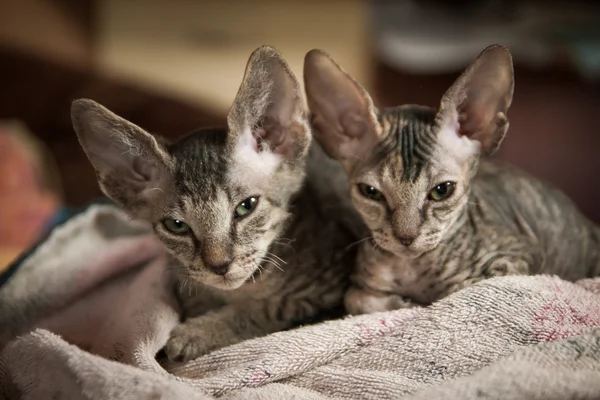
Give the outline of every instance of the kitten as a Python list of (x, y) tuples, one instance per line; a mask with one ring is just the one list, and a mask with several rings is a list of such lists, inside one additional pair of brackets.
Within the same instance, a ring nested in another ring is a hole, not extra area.
[(598, 275), (600, 271), (600, 229), (582, 215), (562, 193), (516, 169), (486, 160), (499, 146), (508, 128), (507, 111), (512, 101), (514, 84), (512, 60), (507, 48), (496, 45), (486, 48), (443, 96), (439, 110), (421, 106), (410, 105), (378, 110), (365, 90), (323, 51), (313, 50), (306, 55), (304, 68), (305, 84), (314, 136), (330, 156), (340, 161), (346, 171), (351, 187), (352, 200), (370, 231), (369, 239), (361, 244), (352, 287), (345, 296), (346, 309), (353, 314), (366, 313), (429, 304), (462, 288), (489, 277), (516, 274), (555, 274), (570, 280)]
[[(73, 102), (72, 120), (82, 146), (96, 170), (101, 190), (134, 217), (149, 222), (174, 259), (181, 292), (191, 295), (182, 298), (186, 320), (174, 330), (165, 350), (170, 360), (189, 360), (214, 349), (311, 321), (329, 312), (343, 311), (343, 295), (348, 286), (355, 250), (347, 248), (357, 236), (351, 230), (348, 217), (354, 212), (348, 200), (345, 211), (340, 190), (347, 186), (343, 170), (315, 146), (310, 148), (311, 136), (299, 85), (284, 59), (275, 49), (265, 46), (256, 50), (250, 57), (242, 83), (227, 118), (228, 129), (201, 129), (172, 144), (155, 137), (91, 100), (83, 99)], [(312, 165), (305, 181), (307, 157)]]

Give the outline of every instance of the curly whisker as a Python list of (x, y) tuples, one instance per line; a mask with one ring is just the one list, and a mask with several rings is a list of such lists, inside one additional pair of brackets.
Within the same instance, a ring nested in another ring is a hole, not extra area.
[(266, 256), (267, 255), (271, 257), (273, 257), (281, 262), (281, 263), (286, 264), (288, 263), (275, 254), (270, 252), (266, 252)]
[(352, 247), (359, 244), (369, 240), (373, 240), (374, 238), (373, 236), (369, 236), (369, 237), (364, 238), (357, 241), (353, 243), (352, 243), (345, 248), (345, 250), (349, 250)]

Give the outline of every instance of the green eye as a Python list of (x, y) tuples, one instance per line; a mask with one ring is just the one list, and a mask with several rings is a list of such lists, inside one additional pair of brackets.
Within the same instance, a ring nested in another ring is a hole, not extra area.
[(180, 220), (176, 219), (169, 219), (171, 218), (163, 220), (163, 224), (166, 228), (168, 230), (173, 233), (178, 234), (184, 234), (189, 232), (190, 231), (190, 227), (185, 223)]
[(436, 201), (441, 201), (447, 198), (454, 192), (456, 184), (453, 182), (446, 182), (436, 186), (430, 191), (429, 195), (429, 199)]
[(250, 214), (254, 209), (258, 203), (258, 198), (256, 197), (251, 197), (246, 199), (239, 204), (238, 205), (235, 210), (235, 217), (237, 218), (241, 218), (246, 216)]
[(360, 193), (364, 196), (368, 198), (376, 201), (380, 201), (384, 200), (384, 197), (382, 193), (378, 190), (372, 186), (366, 184), (360, 183), (358, 186)]

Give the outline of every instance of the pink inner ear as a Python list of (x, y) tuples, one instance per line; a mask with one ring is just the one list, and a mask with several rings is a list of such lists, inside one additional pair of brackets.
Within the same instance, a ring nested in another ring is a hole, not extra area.
[(264, 130), (260, 128), (254, 128), (251, 133), (250, 135), (246, 135), (247, 139), (244, 141), (246, 141), (246, 145), (250, 147), (253, 151), (257, 153), (260, 151), (259, 148), (258, 143), (260, 139), (260, 137), (264, 135)]
[(268, 149), (273, 152), (286, 156), (291, 156), (290, 152), (292, 149), (291, 145), (292, 141), (290, 137), (290, 133), (288, 128), (285, 128), (276, 123), (272, 123), (264, 127), (254, 129), (252, 133), (252, 137), (255, 143), (254, 144), (258, 152)]
[(353, 139), (362, 137), (364, 135), (368, 134), (369, 127), (364, 119), (369, 118), (356, 112), (348, 111), (342, 115), (341, 120), (342, 129), (344, 134), (349, 137)]
[(142, 182), (146, 182), (151, 181), (155, 172), (153, 166), (149, 165), (145, 165), (143, 161), (135, 157), (132, 164), (132, 177), (136, 180)]
[(451, 130), (455, 132), (458, 136), (462, 136), (465, 134), (461, 132), (461, 121), (465, 120), (466, 116), (459, 114), (457, 120), (453, 120), (449, 126)]
[(493, 139), (493, 133), (496, 127), (494, 120), (495, 116), (492, 99), (479, 99), (476, 101), (465, 104), (459, 112), (458, 121), (458, 127), (457, 131), (460, 136), (466, 136), (472, 140), (477, 140), (482, 144), (483, 148), (487, 148), (492, 145)]

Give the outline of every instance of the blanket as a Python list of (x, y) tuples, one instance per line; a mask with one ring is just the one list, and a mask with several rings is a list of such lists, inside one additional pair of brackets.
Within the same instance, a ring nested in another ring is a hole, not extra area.
[(15, 399), (292, 399), (535, 399), (600, 398), (600, 278), (571, 283), (552, 276), (508, 277), (491, 279), (460, 291), (428, 307), (350, 317), (272, 334), (224, 348), (190, 362), (163, 366), (155, 360), (180, 316), (167, 256), (149, 228), (132, 221), (111, 204), (94, 204), (61, 222), (46, 237), (0, 276), (0, 398)]

